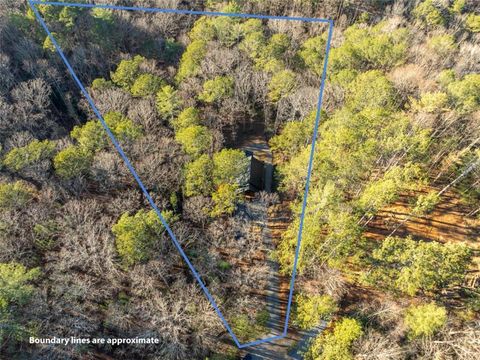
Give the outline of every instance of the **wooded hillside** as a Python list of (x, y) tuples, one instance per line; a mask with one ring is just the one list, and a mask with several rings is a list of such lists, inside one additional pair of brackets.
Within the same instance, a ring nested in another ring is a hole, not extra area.
[[(304, 223), (290, 328), (292, 339), (274, 358), (283, 359), (297, 349), (303, 359), (473, 359), (480, 351), (480, 255), (480, 5), (475, 0), (289, 1), (136, 1), (99, 1), (111, 4), (334, 19), (333, 36)], [(285, 317), (287, 292), (296, 249), (329, 24), (208, 16), (199, 16), (38, 5), (38, 10), (115, 137), (241, 342), (260, 339), (272, 331), (268, 287), (278, 287), (279, 314)], [(0, 359), (236, 359), (242, 356), (169, 237), (164, 224), (155, 213), (66, 68), (27, 2), (8, 0), (0, 3)], [(28, 337), (159, 338), (160, 345), (29, 345)], [(305, 330), (319, 329), (300, 352), (298, 341)], [(253, 157), (266, 172), (254, 180)]]

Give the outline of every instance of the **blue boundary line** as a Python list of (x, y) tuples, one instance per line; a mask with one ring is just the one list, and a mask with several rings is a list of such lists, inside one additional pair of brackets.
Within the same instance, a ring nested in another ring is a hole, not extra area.
[[(55, 2), (32, 0), (28, 0), (30, 6), (40, 24), (43, 28), (84, 96), (102, 125), (110, 139), (144, 194), (153, 209), (161, 221), (175, 246), (186, 263), (217, 314), (238, 348), (244, 348), (278, 340), (286, 337), (287, 333), (296, 276), (305, 216), (316, 143), (321, 115), (321, 110), (325, 85), (333, 28), (333, 20), (314, 18), (260, 15), (232, 13), (210, 12), (202, 11), (136, 7)], [(99, 8), (117, 10), (153, 12), (194, 15), (217, 16), (266, 19), (325, 23), (329, 24), (324, 63), (317, 107), (317, 111), (309, 161), (304, 195), (303, 200), (292, 275), (291, 280), (286, 315), (283, 332), (281, 335), (266, 338), (247, 343), (241, 344), (229, 325), (200, 276), (181, 247), (173, 232), (167, 223), (118, 142), (95, 105), (90, 95), (77, 76), (69, 62), (38, 11), (35, 5), (48, 5), (68, 7)]]

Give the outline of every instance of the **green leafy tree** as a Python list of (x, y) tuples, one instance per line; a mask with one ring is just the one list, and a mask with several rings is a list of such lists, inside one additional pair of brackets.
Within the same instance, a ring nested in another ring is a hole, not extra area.
[[(297, 267), (299, 273), (303, 273), (307, 269), (323, 261), (332, 267), (343, 261), (352, 253), (361, 236), (361, 230), (358, 224), (358, 218), (342, 208), (342, 194), (338, 186), (332, 180), (323, 186), (316, 185), (311, 189), (309, 202), (307, 203), (302, 232), (302, 242)], [(275, 255), (281, 266), (282, 273), (288, 274), (292, 271), (295, 251), (299, 232), (300, 216), (297, 216), (282, 235), (282, 239), (278, 247)], [(300, 214), (302, 202), (298, 202), (292, 207), (293, 213)]]
[(183, 51), (183, 46), (181, 43), (177, 42), (173, 39), (166, 39), (164, 43), (164, 47), (163, 51), (161, 55), (162, 57), (167, 63), (172, 64), (176, 64), (179, 59), (180, 56)]
[(413, 15), (424, 24), (431, 27), (439, 26), (443, 26), (446, 24), (446, 20), (442, 13), (445, 9), (441, 7), (439, 2), (432, 0), (425, 0), (416, 6), (413, 11)]
[(205, 16), (201, 16), (195, 23), (189, 33), (189, 37), (192, 42), (196, 41), (207, 42), (213, 40), (215, 37), (215, 29), (212, 24), (211, 19)]
[(186, 197), (201, 195), (207, 196), (210, 195), (213, 189), (213, 183), (212, 179), (213, 175), (213, 162), (207, 154), (203, 154), (197, 159), (187, 165), (185, 171), (185, 190), (184, 192)]
[(57, 153), (53, 160), (56, 173), (62, 178), (67, 179), (86, 174), (89, 170), (92, 164), (93, 158), (93, 153), (84, 148), (80, 146), (70, 146)]
[(416, 202), (415, 206), (412, 211), (414, 214), (423, 215), (432, 211), (438, 203), (440, 201), (440, 197), (436, 191), (432, 191), (425, 195), (423, 195), (423, 194), (419, 196)]
[(187, 154), (192, 156), (196, 158), (210, 149), (213, 141), (211, 132), (207, 127), (198, 125), (195, 125), (180, 129), (176, 134), (175, 140), (182, 145), (183, 149)]
[(143, 97), (156, 94), (159, 90), (163, 84), (163, 80), (159, 77), (152, 74), (145, 73), (147, 74), (142, 74), (137, 77), (131, 87), (130, 91), (133, 96), (139, 97)]
[(34, 192), (32, 188), (23, 182), (22, 181), (18, 181), (14, 183), (6, 183), (0, 184), (0, 210), (9, 210), (20, 209), (24, 207), (33, 197)]
[(96, 78), (98, 79), (94, 79), (92, 83), (92, 89), (96, 90), (100, 90), (109, 89), (113, 87), (114, 86), (112, 82), (107, 80), (103, 78)]
[(233, 95), (234, 81), (232, 77), (228, 76), (218, 76), (211, 80), (207, 80), (203, 85), (203, 89), (202, 93), (198, 97), (199, 99), (207, 103), (213, 103), (232, 96)]
[(260, 19), (248, 19), (240, 25), (240, 27), (242, 31), (243, 37), (247, 36), (249, 34), (257, 32), (263, 32), (263, 27), (262, 20)]
[(409, 335), (411, 338), (426, 337), (431, 336), (445, 325), (447, 320), (447, 313), (445, 308), (437, 305), (433, 301), (432, 303), (417, 306), (413, 305), (407, 311), (405, 317), (405, 323), (409, 329)]
[[(215, 36), (218, 41), (222, 44), (226, 46), (232, 46), (239, 40), (242, 35), (242, 30), (240, 22), (240, 18), (232, 17), (218, 16), (210, 19), (212, 27), (215, 29)], [(226, 5), (220, 10), (223, 13), (240, 13), (241, 9), (239, 5), (235, 2), (231, 2)]]
[(192, 126), (200, 125), (201, 121), (200, 119), (199, 112), (196, 108), (192, 107), (189, 107), (185, 109), (178, 115), (178, 117), (172, 120), (171, 123), (175, 131), (180, 131), (178, 130), (183, 129)]
[(37, 7), (39, 11), (46, 20), (57, 20), (58, 18), (59, 13), (61, 10), (61, 8), (51, 5), (38, 5)]
[(178, 96), (178, 92), (170, 85), (166, 85), (161, 88), (156, 95), (156, 103), (157, 109), (161, 115), (165, 118), (170, 119), (178, 115), (178, 113), (182, 104), (182, 99)]
[(466, 0), (454, 0), (452, 5), (451, 7), (451, 11), (456, 14), (460, 14), (462, 13), (464, 9), (466, 4)]
[(448, 85), (455, 81), (456, 77), (455, 72), (451, 69), (445, 69), (440, 72), (437, 78), (437, 80), (441, 86), (445, 89), (446, 89)]
[(111, 72), (111, 79), (116, 85), (130, 91), (130, 89), (139, 75), (140, 71), (140, 66), (145, 60), (145, 58), (137, 54), (133, 59), (129, 60), (122, 60), (116, 68), (115, 72)]
[(25, 326), (20, 323), (18, 311), (30, 300), (34, 293), (35, 289), (29, 283), (39, 277), (40, 273), (38, 268), (28, 270), (23, 265), (15, 263), (0, 263), (0, 342), (2, 343), (10, 339), (20, 340), (25, 337), (28, 330)]
[(290, 38), (285, 34), (274, 34), (268, 40), (266, 44), (262, 45), (258, 52), (258, 56), (254, 57), (252, 53), (251, 55), (255, 62), (257, 68), (270, 73), (275, 73), (281, 71), (285, 69), (285, 65), (283, 59), (285, 54), (287, 50), (290, 46)]
[(480, 74), (468, 74), (461, 80), (450, 83), (447, 88), (450, 95), (455, 103), (457, 108), (462, 112), (467, 113), (475, 111), (480, 108)]
[(282, 57), (290, 46), (291, 45), (291, 41), (287, 34), (273, 34), (270, 38), (267, 45), (266, 51), (267, 57), (278, 58)]
[(334, 299), (328, 295), (298, 295), (296, 298), (296, 308), (294, 316), (294, 323), (302, 329), (307, 330), (315, 327), (320, 324), (322, 319), (325, 320), (333, 313), (337, 311), (337, 305)]
[(77, 18), (84, 10), (80, 8), (67, 7), (63, 7), (60, 12), (58, 16), (58, 20), (65, 25), (68, 30), (72, 29), (75, 24), (75, 22)]
[[(161, 235), (165, 229), (162, 223), (154, 210), (149, 211), (141, 210), (132, 216), (128, 212), (124, 213), (112, 228), (112, 231), (116, 238), (115, 242), (117, 251), (122, 259), (124, 265), (128, 267), (137, 263), (148, 260), (152, 254), (154, 243), (159, 240)], [(169, 226), (178, 218), (170, 211), (165, 211), (161, 214), (167, 222)]]
[(432, 36), (427, 42), (427, 46), (440, 57), (444, 58), (450, 55), (457, 49), (457, 45), (454, 36), (450, 34), (442, 34), (440, 35)]
[(296, 76), (294, 72), (290, 70), (283, 70), (273, 75), (271, 80), (269, 84), (269, 91), (268, 95), (270, 100), (273, 102), (277, 102), (283, 97), (290, 94), (296, 85)]
[(372, 215), (379, 209), (397, 199), (400, 191), (408, 189), (414, 186), (416, 178), (418, 177), (421, 171), (418, 166), (408, 164), (405, 166), (392, 166), (384, 175), (381, 179), (368, 183), (358, 201), (358, 204), (362, 211), (366, 211)]
[(274, 161), (277, 163), (283, 163), (289, 160), (303, 150), (311, 140), (315, 123), (316, 111), (314, 111), (301, 121), (290, 121), (286, 123), (280, 134), (275, 136), (270, 140), (269, 144), (274, 156)]
[(236, 184), (241, 190), (248, 186), (249, 176), (250, 160), (241, 150), (235, 149), (224, 149), (213, 155), (213, 161), (214, 165), (213, 172), (214, 185), (227, 184)]
[(213, 210), (212, 208), (211, 216), (214, 217), (225, 215), (229, 215), (233, 214), (236, 208), (236, 204), (242, 201), (243, 197), (239, 188), (237, 184), (220, 184), (217, 190), (212, 194), (212, 198), (214, 205)]
[(55, 151), (55, 143), (48, 140), (41, 141), (37, 140), (34, 140), (26, 146), (18, 148), (14, 148), (7, 153), (3, 161), (4, 165), (8, 168), (13, 171), (19, 171), (40, 161), (48, 159), (51, 159)]
[(331, 50), (329, 64), (329, 71), (331, 76), (336, 74), (343, 69), (354, 69), (362, 71), (368, 70), (374, 68), (388, 69), (405, 62), (407, 53), (409, 34), (407, 28), (401, 28), (392, 30), (386, 22), (382, 22), (372, 27), (367, 27), (356, 24), (351, 26), (344, 31), (345, 40), (341, 46)]
[(315, 338), (312, 344), (305, 355), (305, 360), (353, 360), (352, 348), (353, 342), (362, 336), (363, 332), (361, 324), (357, 320), (349, 318), (344, 318), (335, 323), (333, 330), (322, 334)]
[[(81, 126), (75, 126), (70, 135), (73, 139), (77, 140), (81, 147), (90, 152), (95, 152), (107, 147), (109, 143), (108, 136), (99, 120), (92, 120)], [(125, 117), (120, 112), (108, 112), (103, 117), (105, 122), (112, 132), (116, 139), (122, 142), (131, 142), (142, 136), (142, 128), (131, 120)]]
[(348, 89), (347, 99), (348, 105), (357, 110), (361, 110), (367, 108), (373, 108), (390, 109), (394, 108), (395, 102), (395, 91), (391, 83), (381, 71), (375, 70), (371, 70), (357, 76)]
[(299, 54), (307, 66), (309, 68), (315, 73), (320, 76), (323, 71), (323, 62), (325, 50), (326, 42), (322, 36), (317, 36), (308, 39), (303, 43)]
[(465, 20), (465, 24), (467, 29), (474, 33), (476, 33), (480, 32), (480, 15), (478, 15), (474, 13), (469, 13)]
[[(56, 50), (55, 46), (54, 44), (49, 36), (46, 36), (42, 46), (44, 50), (54, 53)], [(56, 32), (52, 32), (51, 34), (55, 39), (58, 43), (58, 35)]]
[(114, 14), (112, 10), (108, 9), (98, 8), (96, 7), (91, 9), (91, 13), (94, 18), (100, 20), (110, 23), (113, 23), (115, 19), (114, 18)]
[(257, 59), (261, 56), (262, 52), (266, 45), (266, 38), (261, 30), (252, 32), (246, 34), (244, 38), (239, 45), (239, 48), (247, 54), (253, 59)]
[[(92, 37), (95, 41), (97, 43), (109, 51), (114, 51), (116, 47), (119, 42), (120, 38), (115, 28), (115, 18), (114, 11), (108, 9), (96, 8), (92, 8), (90, 13), (91, 13), (93, 19), (93, 23), (91, 27)], [(106, 33), (109, 36), (105, 36)]]
[(439, 91), (437, 92), (427, 92), (422, 94), (420, 100), (413, 102), (413, 107), (421, 111), (429, 113), (438, 113), (444, 111), (448, 109), (448, 104), (449, 100), (448, 95), (444, 92)]
[(207, 44), (204, 40), (193, 40), (188, 46), (183, 54), (181, 58), (180, 63), (176, 77), (176, 82), (181, 82), (186, 78), (194, 76), (198, 74), (200, 70), (200, 65), (206, 54)]
[(444, 244), (433, 242), (415, 241), (410, 238), (403, 239), (393, 237), (384, 240), (381, 247), (373, 251), (373, 259), (375, 267), (367, 278), (369, 282), (399, 290), (414, 297), (420, 291), (424, 293), (432, 292), (447, 288), (462, 281), (471, 259), (471, 250), (465, 245), (448, 243)]
[(240, 315), (236, 315), (232, 320), (232, 328), (238, 338), (243, 342), (253, 339), (252, 332), (252, 324), (250, 320), (247, 315), (241, 314)]

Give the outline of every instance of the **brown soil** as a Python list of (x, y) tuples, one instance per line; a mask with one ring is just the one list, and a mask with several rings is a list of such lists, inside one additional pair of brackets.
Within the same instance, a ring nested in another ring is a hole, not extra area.
[(441, 197), (440, 201), (430, 213), (423, 215), (412, 215), (412, 204), (419, 195), (426, 194), (431, 191), (439, 191), (439, 188), (430, 187), (420, 190), (402, 194), (396, 202), (378, 212), (376, 216), (369, 222), (364, 234), (368, 239), (377, 240), (382, 240), (396, 229), (393, 235), (401, 237), (411, 236), (415, 239), (427, 241), (436, 241), (444, 243), (450, 242), (467, 244), (474, 252), (473, 265), (467, 279), (466, 283), (473, 287), (477, 285), (480, 272), (480, 220), (466, 215), (472, 211), (454, 191), (447, 191)]

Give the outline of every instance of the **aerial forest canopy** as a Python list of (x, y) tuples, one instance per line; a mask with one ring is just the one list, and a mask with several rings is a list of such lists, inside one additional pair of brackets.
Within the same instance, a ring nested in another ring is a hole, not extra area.
[[(480, 44), (480, 5), (475, 0), (293, 1), (136, 1), (127, 5), (228, 13), (243, 13), (332, 19), (334, 23), (321, 110), (317, 109), (320, 83), (327, 55), (328, 23), (117, 10), (38, 4), (37, 9), (161, 213), (162, 220), (152, 208), (87, 100), (81, 93), (27, 1), (6, 0), (0, 6), (0, 359), (239, 359), (266, 351), (273, 358), (300, 358), (312, 360), (385, 359), (472, 359), (480, 353)], [(301, 224), (302, 230), (288, 337), (277, 347), (238, 349), (171, 240), (170, 229), (202, 279), (240, 342), (254, 341), (282, 331)], [(113, 346), (105, 344), (46, 345), (29, 343), (29, 338), (55, 338), (158, 338), (160, 343)], [(302, 213), (313, 140), (315, 149), (306, 207)], [(100, 2), (125, 6), (121, 0)]]

